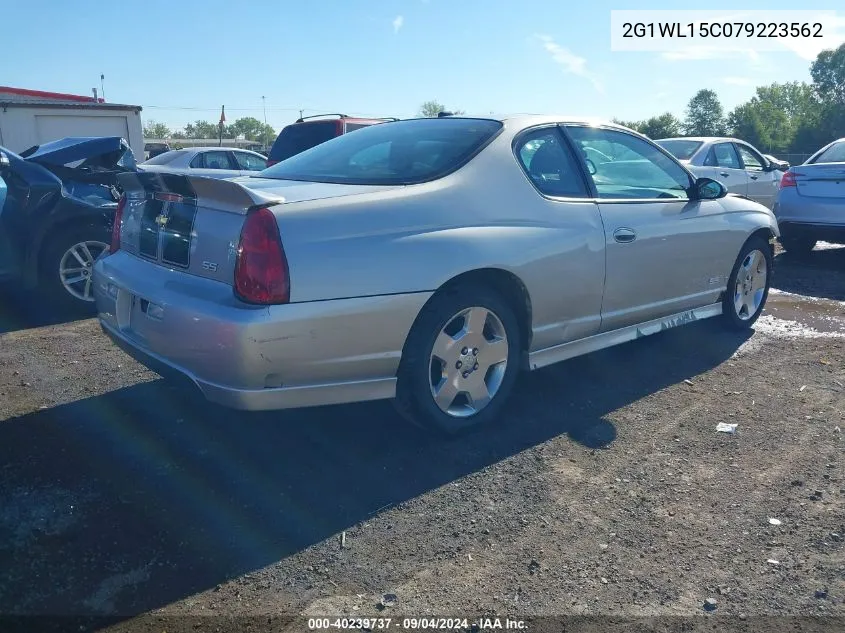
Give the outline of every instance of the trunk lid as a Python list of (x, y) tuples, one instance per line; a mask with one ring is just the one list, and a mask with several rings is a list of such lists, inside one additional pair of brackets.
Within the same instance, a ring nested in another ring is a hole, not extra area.
[(845, 198), (845, 163), (821, 163), (819, 164), (800, 165), (792, 168), (796, 183), (797, 193), (804, 197), (827, 198)]
[(69, 137), (29, 148), (19, 155), (26, 160), (43, 165), (58, 167), (85, 160), (86, 166), (96, 166), (102, 169), (114, 169), (121, 168), (130, 169), (135, 167), (134, 155), (126, 142), (121, 137)]
[(120, 249), (152, 263), (197, 276), (223, 282), (232, 285), (241, 231), (247, 212), (253, 208), (268, 207), (277, 213), (283, 204), (310, 200), (330, 198), (390, 188), (276, 180), (245, 177), (225, 180), (174, 173), (139, 171), (119, 175), (119, 182), (127, 197), (120, 232)]

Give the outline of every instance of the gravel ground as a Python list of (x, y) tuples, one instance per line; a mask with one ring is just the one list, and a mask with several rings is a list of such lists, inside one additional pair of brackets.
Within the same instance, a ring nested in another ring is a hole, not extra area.
[[(505, 413), (505, 425), (479, 434), (448, 441), (429, 439), (399, 421), (388, 402), (260, 414), (232, 412), (204, 404), (183, 385), (166, 383), (109, 344), (93, 319), (50, 322), (34, 304), (6, 290), (0, 296), (0, 581), (0, 613), (108, 617), (114, 630), (164, 630), (125, 618), (152, 612), (159, 618), (186, 616), (433, 616), (522, 618), (559, 615), (604, 616), (840, 616), (845, 624), (845, 272), (845, 249), (825, 249), (802, 261), (779, 254), (771, 302), (752, 334), (728, 334), (712, 321), (691, 325), (524, 375)], [(218, 630), (248, 630), (235, 619), (211, 618)], [(736, 434), (715, 432), (718, 423), (737, 424)]]

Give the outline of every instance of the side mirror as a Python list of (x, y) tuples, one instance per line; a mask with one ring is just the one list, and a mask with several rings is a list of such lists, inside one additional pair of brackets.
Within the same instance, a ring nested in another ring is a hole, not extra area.
[(708, 178), (698, 178), (694, 185), (695, 198), (703, 200), (718, 199), (727, 196), (727, 189), (723, 184), (715, 180)]
[(8, 157), (5, 153), (1, 152), (0, 153), (0, 169), (7, 168), (10, 166), (10, 162)]

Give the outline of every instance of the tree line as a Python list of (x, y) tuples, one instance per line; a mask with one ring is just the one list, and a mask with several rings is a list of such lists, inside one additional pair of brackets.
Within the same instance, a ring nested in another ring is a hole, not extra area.
[[(193, 123), (189, 123), (183, 129), (171, 130), (165, 123), (150, 121), (143, 128), (144, 138), (167, 139), (212, 139), (220, 137), (218, 124), (203, 120), (198, 120)], [(232, 124), (223, 126), (223, 139), (234, 139), (241, 135), (247, 140), (266, 143), (272, 143), (276, 137), (276, 133), (273, 127), (252, 117), (245, 117), (235, 120)]]
[(682, 136), (731, 136), (745, 140), (766, 153), (811, 154), (829, 142), (845, 136), (845, 43), (836, 49), (821, 52), (810, 65), (811, 83), (799, 82), (774, 83), (756, 88), (755, 95), (726, 114), (714, 90), (702, 89), (693, 96), (686, 109), (686, 115), (683, 122), (669, 112), (641, 121), (625, 121), (614, 119), (615, 122), (635, 130), (653, 139)]

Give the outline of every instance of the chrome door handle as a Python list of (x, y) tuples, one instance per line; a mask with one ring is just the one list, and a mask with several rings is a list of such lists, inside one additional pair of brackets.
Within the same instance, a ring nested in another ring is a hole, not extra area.
[(729, 177), (730, 174), (726, 172), (720, 172), (720, 175), (723, 177)]
[(628, 243), (633, 242), (636, 238), (636, 232), (632, 229), (623, 227), (615, 230), (613, 234), (615, 241), (619, 243)]

